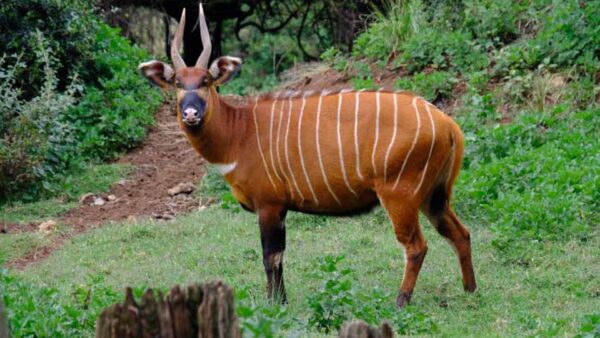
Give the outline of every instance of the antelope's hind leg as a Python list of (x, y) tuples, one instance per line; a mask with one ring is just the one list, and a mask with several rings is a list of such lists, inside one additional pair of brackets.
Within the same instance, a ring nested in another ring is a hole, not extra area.
[(409, 303), (422, 265), (428, 249), (426, 241), (422, 234), (418, 219), (418, 206), (414, 205), (410, 198), (405, 198), (401, 194), (393, 193), (379, 193), (378, 196), (383, 206), (386, 210), (393, 224), (395, 234), (397, 239), (404, 248), (405, 264), (402, 282), (397, 300), (397, 305), (400, 309)]
[(285, 221), (286, 211), (283, 207), (277, 206), (266, 206), (258, 209), (258, 218), (263, 256), (263, 262), (267, 278), (267, 294), (269, 299), (277, 301), (281, 303), (287, 303), (287, 299), (285, 289), (283, 275), (283, 258), (286, 242), (286, 236)]
[(469, 230), (463, 225), (449, 205), (449, 202), (447, 189), (442, 186), (439, 186), (433, 190), (430, 196), (422, 206), (423, 211), (440, 235), (446, 238), (455, 251), (459, 260), (462, 276), (464, 290), (468, 292), (473, 292), (476, 288), (476, 281), (472, 261), (472, 254), (470, 236)]

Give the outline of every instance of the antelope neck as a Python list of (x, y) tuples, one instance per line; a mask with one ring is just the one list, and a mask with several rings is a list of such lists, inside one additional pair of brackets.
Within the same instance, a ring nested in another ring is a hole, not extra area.
[(212, 87), (208, 90), (207, 109), (203, 123), (198, 127), (194, 127), (184, 126), (184, 130), (194, 148), (209, 162), (213, 164), (228, 164), (236, 162), (239, 145), (245, 131), (245, 123), (240, 113), (221, 99), (215, 89)]

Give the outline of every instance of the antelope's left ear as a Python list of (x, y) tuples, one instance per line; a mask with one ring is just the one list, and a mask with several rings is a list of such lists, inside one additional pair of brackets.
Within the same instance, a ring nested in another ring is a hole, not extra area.
[(164, 89), (168, 89), (172, 86), (174, 78), (175, 73), (173, 69), (167, 64), (163, 62), (155, 60), (153, 60), (146, 62), (142, 63), (137, 67), (142, 76), (146, 77), (152, 84), (159, 86)]
[(217, 86), (222, 84), (228, 81), (235, 75), (240, 71), (242, 62), (241, 58), (227, 56), (223, 56), (213, 61), (209, 69), (209, 72), (212, 78), (213, 85)]

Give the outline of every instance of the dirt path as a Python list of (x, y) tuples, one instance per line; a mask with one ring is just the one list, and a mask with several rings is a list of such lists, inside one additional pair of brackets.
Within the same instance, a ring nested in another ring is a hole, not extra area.
[[(170, 220), (178, 214), (192, 211), (199, 207), (199, 198), (192, 194), (179, 194), (172, 196), (166, 191), (181, 183), (191, 183), (196, 186), (204, 172), (203, 167), (204, 161), (191, 147), (177, 124), (173, 108), (168, 103), (159, 109), (156, 116), (156, 124), (150, 129), (146, 139), (141, 146), (120, 158), (117, 162), (132, 165), (134, 170), (130, 177), (111, 186), (110, 192), (99, 196), (106, 202), (102, 206), (87, 202), (64, 214), (58, 222), (73, 228), (54, 240), (48, 245), (39, 247), (22, 257), (9, 261), (6, 265), (10, 267), (20, 269), (46, 258), (70, 238), (85, 231), (110, 221), (116, 222), (130, 219), (152, 218)], [(37, 226), (28, 226), (26, 230), (37, 230)], [(108, 195), (115, 199), (110, 201)]]

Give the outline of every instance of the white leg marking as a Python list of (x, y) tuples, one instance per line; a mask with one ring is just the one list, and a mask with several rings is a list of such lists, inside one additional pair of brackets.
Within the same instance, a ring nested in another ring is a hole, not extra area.
[(358, 123), (359, 103), (360, 93), (361, 91), (357, 92), (356, 91), (355, 98), (356, 98), (355, 105), (355, 111), (354, 132), (355, 149), (356, 155), (356, 171), (358, 176), (361, 180), (365, 180), (364, 179), (361, 173), (360, 166), (360, 156), (359, 152), (358, 133)]
[(431, 123), (432, 133), (432, 139), (428, 157), (424, 168), (422, 174), (420, 181), (413, 194), (416, 194), (419, 190), (422, 184), (427, 173), (428, 165), (430, 159), (432, 155), (433, 148), (435, 143), (435, 124), (428, 104), (426, 102), (425, 106)]
[(254, 125), (255, 123), (257, 141), (258, 145), (258, 149), (261, 156), (261, 158), (263, 162), (264, 168), (273, 187), (276, 193), (277, 189), (270, 172), (268, 169), (267, 163), (262, 148), (260, 141), (258, 125), (256, 114), (256, 110), (258, 103), (258, 97), (256, 97), (255, 104), (253, 109)]
[(292, 98), (288, 99), (289, 104), (288, 117), (285, 138), (285, 158), (290, 175), (292, 178), (295, 187), (302, 201), (305, 199), (299, 187), (291, 166), (290, 164), (288, 148), (288, 141), (290, 125), (292, 109)]
[(341, 203), (329, 184), (326, 173), (324, 167), (321, 154), (319, 138), (320, 115), (323, 96), (327, 94), (324, 91), (319, 98), (317, 110), (316, 123), (316, 139), (317, 153), (321, 171), (326, 186), (330, 193), (339, 205), (341, 205)]
[(346, 173), (345, 164), (343, 154), (342, 142), (341, 137), (341, 116), (342, 98), (343, 94), (341, 91), (338, 95), (337, 123), (337, 136), (339, 152), (340, 161), (341, 169), (344, 181), (347, 187), (354, 195), (358, 197), (358, 195), (351, 186), (348, 180)]
[(302, 105), (299, 116), (298, 129), (298, 151), (304, 175), (308, 186), (314, 199), (317, 206), (319, 203), (318, 199), (315, 193), (312, 185), (310, 181), (304, 161), (302, 148), (301, 141), (301, 137), (302, 119), (306, 103), (306, 94), (302, 99)]
[(269, 143), (271, 166), (274, 173), (278, 180), (283, 183), (283, 181), (279, 175), (275, 167), (275, 162), (273, 154), (273, 126), (274, 116), (275, 106), (277, 102), (277, 99), (274, 99), (271, 109), (270, 130)]
[(376, 149), (378, 144), (379, 132), (379, 127), (380, 105), (380, 93), (378, 90), (376, 93), (376, 121), (375, 136), (372, 155), (371, 159), (372, 159), (373, 172), (376, 177), (377, 173), (377, 168), (375, 160), (376, 154)]
[(277, 157), (277, 161), (279, 165), (279, 169), (281, 172), (281, 174), (285, 180), (285, 184), (289, 191), (292, 199), (293, 199), (294, 194), (287, 175), (282, 164), (280, 150), (280, 143), (281, 128), (284, 116), (284, 108), (285, 100), (281, 100), (281, 105), (279, 115), (279, 123), (277, 131), (276, 149)]
[(394, 111), (394, 126), (392, 138), (386, 152), (384, 163), (384, 182), (387, 182), (387, 167), (388, 159), (396, 137), (397, 131), (397, 95), (393, 93)]
[(394, 190), (396, 189), (402, 174), (405, 168), (410, 156), (414, 149), (416, 145), (420, 132), (420, 118), (419, 111), (416, 105), (416, 101), (419, 97), (415, 97), (412, 102), (415, 111), (417, 123), (415, 136), (412, 143), (411, 147), (407, 153), (402, 166), (399, 174), (398, 175), (393, 188)]

